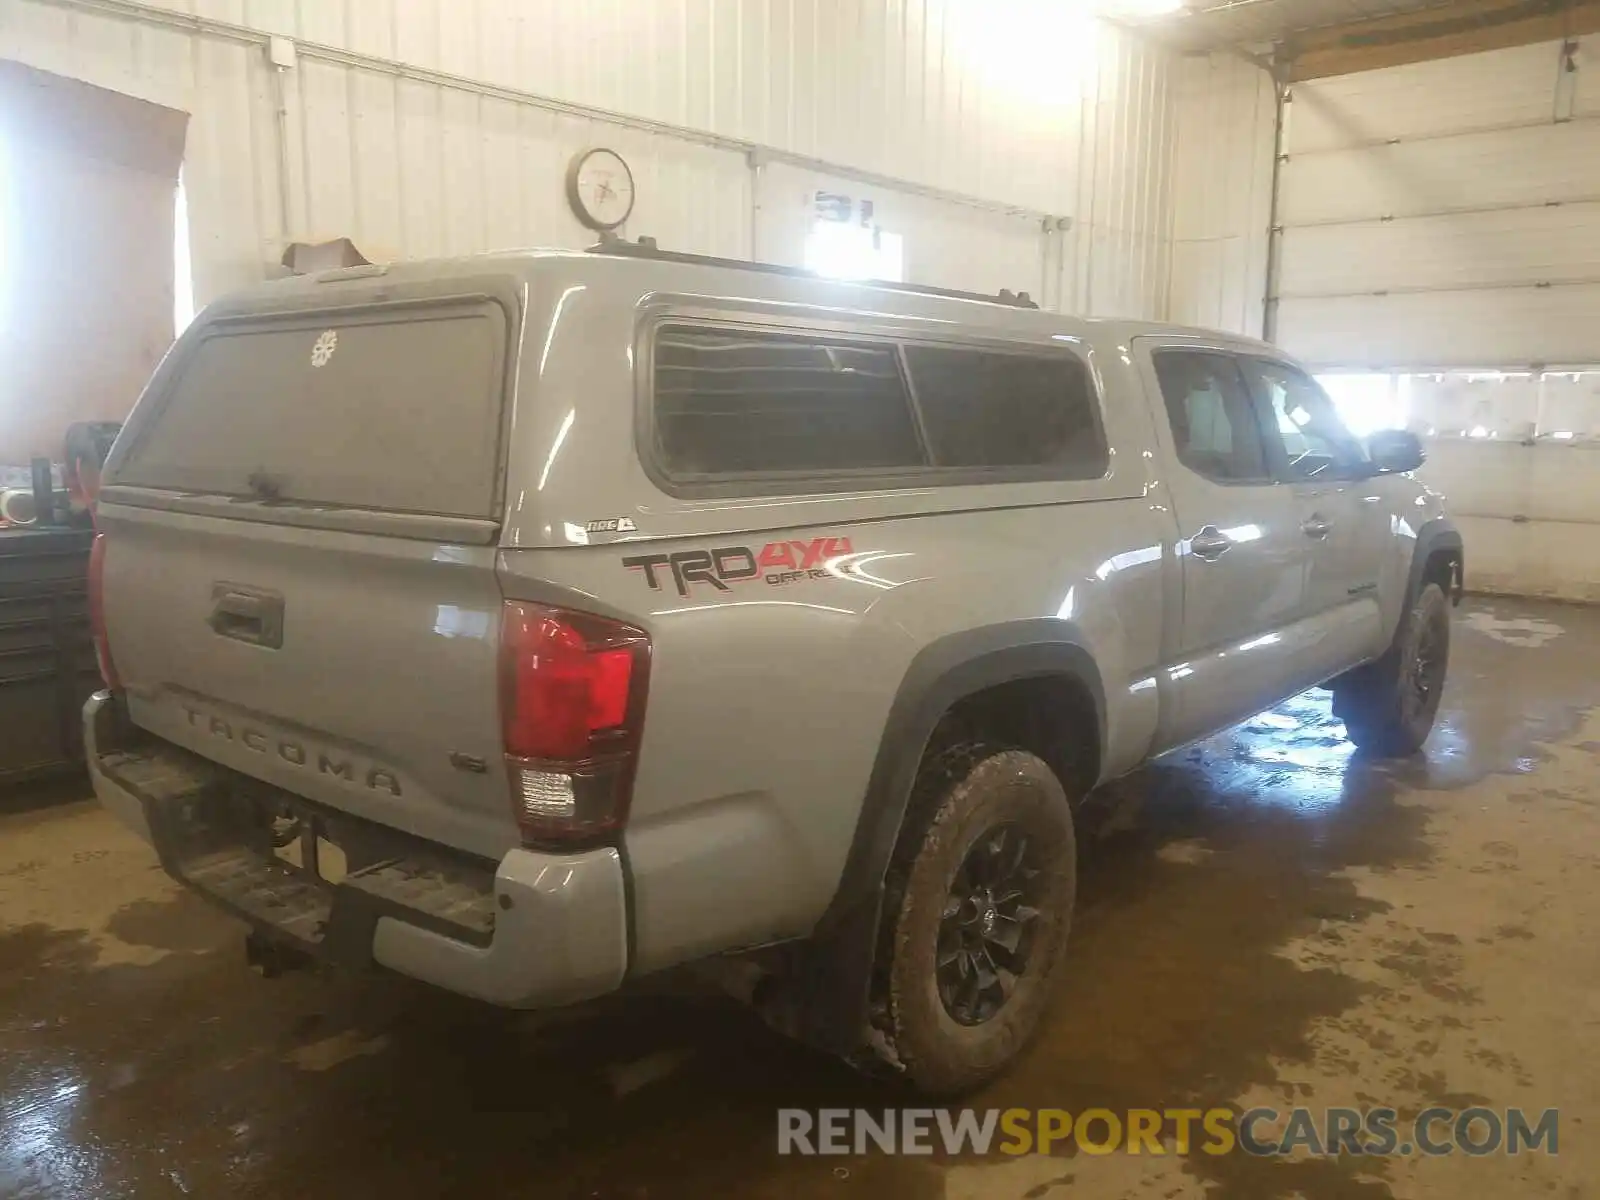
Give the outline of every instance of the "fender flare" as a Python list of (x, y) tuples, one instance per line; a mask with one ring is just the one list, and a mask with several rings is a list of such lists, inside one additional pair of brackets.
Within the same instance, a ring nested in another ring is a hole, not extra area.
[(868, 1030), (868, 1005), (887, 870), (901, 830), (918, 767), (939, 720), (958, 700), (996, 685), (1045, 676), (1069, 676), (1083, 686), (1094, 702), (1100, 761), (1104, 761), (1106, 730), (1105, 692), (1099, 669), (1075, 626), (1057, 619), (1032, 619), (962, 631), (929, 644), (912, 660), (891, 705), (844, 867), (833, 898), (810, 939), (797, 991), (796, 1033), (806, 1042), (846, 1056), (860, 1049)]
[(1437, 517), (1424, 524), (1418, 532), (1413, 550), (1401, 620), (1420, 594), (1423, 577), (1429, 558), (1439, 550), (1453, 551), (1458, 564), (1453, 587), (1447, 590), (1453, 604), (1460, 604), (1464, 590), (1464, 548), (1462, 536), (1447, 517)]

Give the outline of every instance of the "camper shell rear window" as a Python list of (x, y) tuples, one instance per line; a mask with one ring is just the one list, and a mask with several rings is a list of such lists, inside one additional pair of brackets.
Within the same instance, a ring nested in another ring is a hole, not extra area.
[(176, 371), (117, 470), (117, 484), (315, 506), (478, 518), (493, 517), (497, 506), (508, 321), (501, 305), (474, 297), (460, 302), (385, 305), (282, 316), (225, 319), (205, 329), (195, 344), (181, 348)]

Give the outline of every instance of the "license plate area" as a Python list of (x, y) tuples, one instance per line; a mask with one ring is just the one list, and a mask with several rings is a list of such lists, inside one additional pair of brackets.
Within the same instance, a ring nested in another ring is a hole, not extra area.
[(320, 886), (336, 887), (362, 873), (406, 857), (407, 848), (391, 835), (357, 819), (327, 809), (286, 792), (235, 778), (224, 808), (236, 815), (235, 836), (274, 864)]
[(139, 799), (164, 869), (249, 922), (330, 958), (360, 965), (369, 961), (374, 925), (386, 915), (474, 945), (488, 946), (494, 932), (496, 863), (440, 847), (412, 834), (319, 806), (154, 738), (144, 738), (140, 745), (100, 756), (98, 765), (107, 778)]
[[(359, 925), (352, 939), (370, 944), (370, 919), (374, 914), (385, 913), (460, 939), (486, 945), (493, 928), (493, 867), (445, 858), (408, 836), (316, 805), (277, 790), (237, 781), (223, 807), (237, 816), (234, 836), (269, 870), (327, 898), (335, 908), (328, 921), (329, 930)], [(363, 914), (359, 923), (349, 916), (352, 908)]]
[(331, 836), (330, 822), (322, 815), (305, 810), (295, 810), (293, 806), (280, 806), (280, 811), (270, 817), (270, 839), (273, 857), (285, 867), (325, 884), (338, 885), (348, 877), (350, 869), (347, 853)]

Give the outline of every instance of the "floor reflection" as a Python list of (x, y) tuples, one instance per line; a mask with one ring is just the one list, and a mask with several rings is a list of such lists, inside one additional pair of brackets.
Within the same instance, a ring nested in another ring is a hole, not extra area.
[[(118, 936), (165, 952), (107, 961), (104, 934), (73, 915), (110, 877), (103, 864), (126, 852), (110, 824), (90, 826), (105, 843), (40, 850), (50, 814), (5, 818), (0, 885), (25, 898), (0, 913), (0, 1143), (0, 1196), (78, 1195), (435, 1196), (474, 1193), (513, 1197), (942, 1197), (949, 1163), (882, 1159), (838, 1163), (779, 1159), (772, 1153), (774, 1108), (903, 1104), (904, 1093), (774, 1037), (741, 1009), (695, 996), (655, 996), (546, 1017), (495, 1012), (397, 979), (302, 974), (266, 984), (245, 970), (235, 927), (189, 896), (139, 897), (109, 919)], [(1066, 981), (1048, 1027), (1016, 1070), (974, 1102), (1072, 1107), (1217, 1102), (1272, 1077), (1271, 1062), (1305, 1053), (1305, 1029), (1360, 1002), (1365, 984), (1346, 973), (1302, 970), (1280, 952), (1309, 929), (1372, 916), (1348, 869), (1428, 862), (1425, 810), (1406, 798), (1420, 791), (1463, 788), (1490, 772), (1538, 771), (1541, 741), (1561, 736), (1600, 698), (1600, 614), (1555, 606), (1475, 604), (1459, 625), (1441, 721), (1425, 755), (1401, 764), (1374, 763), (1351, 750), (1323, 692), (1309, 693), (1124, 780), (1094, 807)], [(1219, 1164), (1185, 1165), (1213, 1198), (1303, 1194), (1313, 1199), (1379, 1194), (1220, 1175)]]

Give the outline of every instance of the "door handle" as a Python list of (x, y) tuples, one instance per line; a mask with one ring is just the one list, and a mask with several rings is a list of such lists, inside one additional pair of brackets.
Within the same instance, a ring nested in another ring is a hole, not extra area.
[(1332, 524), (1319, 514), (1314, 514), (1301, 524), (1302, 531), (1306, 536), (1316, 539), (1323, 539), (1332, 531)]
[(213, 586), (213, 607), (207, 622), (213, 632), (220, 636), (270, 649), (280, 649), (283, 643), (284, 603), (281, 595), (236, 584), (218, 583)]
[(1189, 550), (1191, 555), (1206, 561), (1214, 561), (1227, 551), (1232, 545), (1232, 540), (1212, 525), (1206, 525), (1189, 540)]

